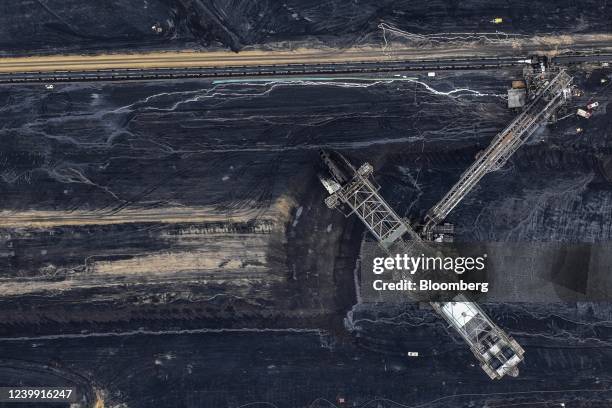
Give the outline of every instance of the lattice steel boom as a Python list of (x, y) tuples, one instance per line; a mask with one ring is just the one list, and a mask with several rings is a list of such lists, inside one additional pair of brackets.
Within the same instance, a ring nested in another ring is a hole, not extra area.
[(549, 119), (571, 96), (570, 86), (573, 78), (569, 76), (565, 70), (560, 70), (555, 77), (548, 81), (543, 83), (532, 102), (501, 132), (494, 138), (492, 142), (470, 167), (463, 173), (459, 180), (439, 202), (429, 210), (425, 218), (426, 222), (423, 231), (425, 235), (431, 228), (444, 219), (473, 188), (485, 174), (501, 168), (514, 153), (535, 131), (538, 127)]

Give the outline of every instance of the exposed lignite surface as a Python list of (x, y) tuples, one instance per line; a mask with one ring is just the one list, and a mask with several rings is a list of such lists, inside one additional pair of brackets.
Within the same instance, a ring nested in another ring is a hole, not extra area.
[[(609, 382), (605, 361), (609, 361), (608, 305), (490, 306), (494, 318), (527, 346), (530, 355), (521, 377), (515, 382), (488, 382), (461, 343), (455, 343), (431, 312), (410, 307), (401, 310), (363, 305), (354, 306), (352, 273), (360, 238), (359, 227), (322, 207), (323, 194), (315, 177), (318, 147), (339, 149), (356, 162), (371, 160), (377, 169), (384, 193), (403, 214), (418, 218), (450, 186), (479, 150), (512, 117), (503, 100), (506, 84), (520, 72), (442, 74), (434, 81), (391, 78), (396, 81), (322, 81), (221, 83), (199, 82), (57, 86), (51, 93), (40, 86), (2, 88), (2, 277), (3, 337), (19, 335), (23, 340), (3, 343), (6, 353), (2, 373), (8, 380), (16, 375), (38, 383), (65, 377), (85, 389), (97, 388), (108, 405), (149, 406), (237, 406), (259, 400), (285, 406), (307, 406), (318, 397), (333, 400), (340, 393), (361, 405), (381, 395), (404, 404), (433, 403), (440, 405), (573, 401), (588, 406), (590, 400), (606, 399)], [(452, 216), (462, 240), (591, 242), (609, 240), (609, 92), (599, 81), (610, 72), (597, 71), (580, 84), (603, 106), (589, 122), (570, 117), (537, 135), (503, 171), (489, 176)], [(351, 308), (346, 327), (363, 347), (338, 338), (340, 321)], [(423, 355), (419, 360), (405, 360), (404, 353), (414, 349)], [(123, 332), (123, 336), (99, 337), (108, 331)], [(292, 334), (269, 333), (280, 328), (293, 330)]]
[[(296, 0), (291, 1), (165, 0), (86, 2), (75, 0), (25, 0), (17, 2), (7, 2), (0, 6), (0, 49), (7, 54), (63, 52), (73, 51), (134, 50), (186, 47), (218, 47), (235, 50), (251, 46), (271, 45), (288, 41), (333, 46), (343, 46), (368, 43), (381, 44), (382, 32), (378, 27), (381, 22), (415, 34), (448, 33), (447, 38), (453, 38), (457, 32), (532, 34), (565, 34), (610, 32), (612, 8), (606, 1), (516, 1), (511, 3), (498, 1), (440, 1), (416, 2), (408, 0), (400, 1), (350, 1), (334, 0), (325, 2)], [(495, 25), (490, 22), (494, 17), (503, 17), (503, 24)]]

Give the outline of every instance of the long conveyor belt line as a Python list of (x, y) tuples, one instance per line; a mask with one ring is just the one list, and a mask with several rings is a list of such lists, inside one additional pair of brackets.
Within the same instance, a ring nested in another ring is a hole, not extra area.
[[(531, 57), (524, 55), (502, 55), (494, 57), (476, 56), (453, 57), (434, 59), (407, 58), (392, 60), (382, 57), (377, 60), (314, 62), (276, 62), (244, 65), (238, 56), (236, 62), (212, 66), (205, 60), (206, 56), (185, 57), (178, 66), (172, 66), (167, 62), (158, 62), (156, 66), (142, 67), (135, 63), (150, 61), (135, 53), (125, 60), (115, 58), (111, 60), (99, 61), (95, 57), (80, 56), (67, 62), (53, 60), (36, 65), (31, 62), (21, 64), (17, 62), (4, 64), (0, 61), (0, 84), (15, 84), (104, 81), (139, 81), (200, 78), (284, 77), (291, 77), (311, 75), (381, 74), (388, 72), (459, 70), (482, 70), (515, 67), (522, 67)], [(607, 53), (589, 52), (591, 53), (567, 54), (553, 57), (550, 62), (556, 64), (607, 63), (612, 62), (612, 54)]]

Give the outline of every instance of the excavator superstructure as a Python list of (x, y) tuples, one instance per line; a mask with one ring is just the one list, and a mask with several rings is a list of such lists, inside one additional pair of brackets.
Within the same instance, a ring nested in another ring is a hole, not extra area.
[[(319, 176), (321, 182), (330, 195), (325, 200), (327, 207), (342, 210), (346, 216), (357, 215), (376, 239), (380, 247), (388, 253), (393, 254), (398, 251), (416, 256), (432, 251), (424, 240), (415, 232), (407, 221), (399, 216), (379, 194), (379, 186), (372, 177), (373, 169), (368, 162), (356, 169), (343, 155), (322, 150), (321, 157), (329, 172), (329, 176)], [(480, 363), (483, 370), (493, 379), (502, 378), (505, 374), (518, 375), (517, 365), (523, 360), (524, 351), (519, 344), (496, 325), (476, 303), (470, 302), (464, 295), (459, 294), (451, 302), (431, 302), (432, 307), (453, 327), (466, 342)]]

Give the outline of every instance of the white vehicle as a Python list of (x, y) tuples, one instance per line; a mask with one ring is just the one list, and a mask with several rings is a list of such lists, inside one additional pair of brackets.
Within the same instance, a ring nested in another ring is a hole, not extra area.
[(587, 105), (587, 109), (592, 110), (592, 109), (596, 109), (599, 105), (599, 103), (597, 102), (593, 102)]
[(589, 112), (583, 109), (579, 109), (581, 108), (577, 109), (577, 115), (587, 119), (591, 117), (592, 114)]

